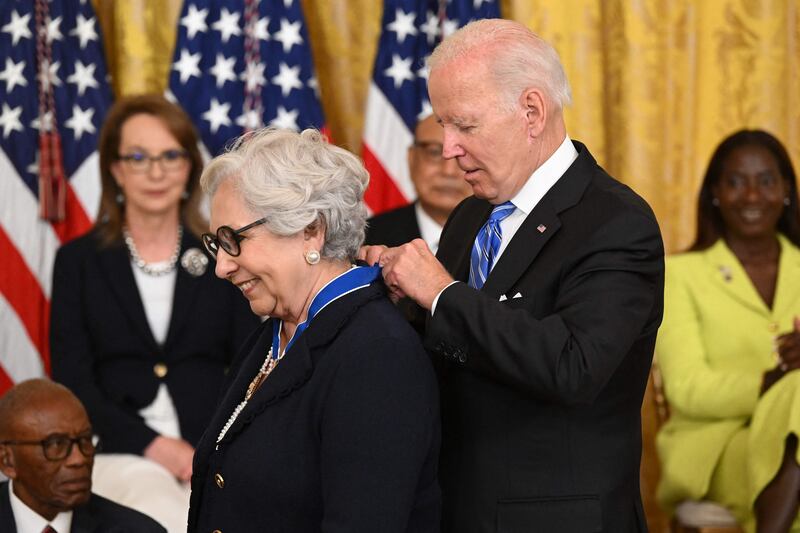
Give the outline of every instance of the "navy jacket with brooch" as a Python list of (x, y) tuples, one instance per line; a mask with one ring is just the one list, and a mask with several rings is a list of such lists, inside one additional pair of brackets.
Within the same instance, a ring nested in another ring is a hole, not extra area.
[(326, 306), (292, 345), (280, 363), (259, 388), (218, 445), (216, 439), (264, 361), (272, 341), (272, 321), (267, 321), (248, 340), (242, 351), (248, 353), (195, 453), (189, 526), (189, 532), (219, 530), (229, 533), (258, 531), (287, 532), (439, 532), (440, 494), (436, 476), (440, 436), (438, 394), (434, 372), (418, 337), (387, 298), (381, 280), (365, 288), (349, 293)]

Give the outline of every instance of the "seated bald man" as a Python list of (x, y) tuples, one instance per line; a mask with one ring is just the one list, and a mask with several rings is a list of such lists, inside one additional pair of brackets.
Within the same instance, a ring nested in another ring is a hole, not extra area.
[(20, 383), (8, 391), (0, 400), (0, 470), (11, 481), (0, 483), (0, 530), (4, 533), (161, 533), (167, 531), (151, 518), (91, 493), (91, 477), (96, 443), (86, 411), (78, 399), (65, 387), (45, 379), (33, 379)]

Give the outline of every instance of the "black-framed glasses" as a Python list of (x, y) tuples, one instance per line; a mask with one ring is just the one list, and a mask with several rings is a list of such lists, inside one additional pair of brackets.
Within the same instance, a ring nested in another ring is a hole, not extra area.
[(443, 153), (443, 144), (441, 143), (430, 141), (415, 141), (413, 146), (419, 151), (428, 162), (433, 163), (440, 163), (444, 160)]
[(73, 438), (66, 435), (52, 435), (43, 440), (35, 441), (24, 441), (16, 440), (0, 441), (0, 444), (7, 445), (41, 445), (45, 459), (53, 461), (63, 460), (72, 453), (73, 445), (77, 444), (79, 451), (86, 457), (92, 457), (95, 453), (99, 446), (99, 437), (96, 435), (81, 435)]
[(229, 255), (233, 257), (239, 256), (241, 252), (240, 244), (246, 237), (242, 236), (241, 233), (266, 222), (268, 218), (264, 217), (256, 221), (241, 228), (235, 230), (228, 226), (221, 226), (216, 230), (216, 235), (209, 233), (204, 233), (202, 236), (203, 243), (210, 254), (216, 259), (217, 253), (220, 247)]
[(145, 173), (150, 171), (153, 162), (158, 162), (163, 172), (170, 172), (184, 169), (188, 159), (188, 151), (180, 149), (167, 150), (156, 156), (152, 156), (142, 152), (133, 152), (129, 154), (121, 154), (117, 157), (132, 173)]

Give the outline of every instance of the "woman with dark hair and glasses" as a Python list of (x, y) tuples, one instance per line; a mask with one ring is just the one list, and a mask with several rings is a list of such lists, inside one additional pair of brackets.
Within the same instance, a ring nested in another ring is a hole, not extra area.
[(799, 528), (800, 474), (798, 439), (800, 432), (800, 312), (800, 216), (796, 175), (786, 150), (776, 138), (762, 130), (742, 130), (725, 139), (714, 152), (700, 190), (696, 239), (688, 252), (667, 259), (664, 320), (659, 333), (656, 350), (672, 415), (656, 438), (663, 471), (658, 496), (666, 508), (672, 510), (684, 500), (709, 499), (728, 507), (747, 531), (783, 532)]
[(353, 262), (363, 241), (367, 210), (362, 200), (369, 176), (357, 157), (325, 141), (317, 131), (296, 132), (267, 129), (242, 137), (229, 151), (212, 161), (203, 173), (202, 184), (211, 197), (211, 230), (203, 239), (210, 253), (216, 257), (216, 274), (237, 286), (256, 314), (271, 317), (244, 343), (242, 362), (196, 451), (188, 531), (373, 532), (439, 532), (440, 495), (436, 476), (440, 435), (438, 395), (433, 368), (415, 332), (388, 299), (378, 267), (356, 266)]
[(171, 531), (184, 530), (193, 451), (212, 414), (225, 374), (242, 340), (259, 322), (230, 286), (215, 278), (199, 237), (207, 224), (199, 211), (202, 195), (199, 185), (202, 163), (192, 122), (180, 108), (159, 96), (139, 96), (120, 100), (108, 111), (99, 141), (102, 194), (96, 224), (90, 233), (65, 245), (58, 251), (54, 268), (51, 311), (51, 353), (53, 378), (71, 388), (84, 404), (103, 443), (103, 454), (98, 455), (94, 475), (96, 492), (157, 517)]

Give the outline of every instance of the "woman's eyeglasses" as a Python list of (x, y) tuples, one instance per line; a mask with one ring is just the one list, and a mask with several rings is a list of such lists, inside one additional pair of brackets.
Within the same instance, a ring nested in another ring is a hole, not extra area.
[(240, 243), (246, 237), (239, 235), (243, 232), (266, 222), (266, 217), (265, 217), (243, 227), (235, 230), (228, 226), (221, 226), (217, 229), (216, 234), (206, 233), (201, 236), (205, 247), (212, 256), (216, 259), (219, 248), (221, 248), (229, 255), (233, 257), (239, 256), (241, 252)]
[(117, 157), (125, 166), (128, 170), (134, 173), (146, 173), (150, 171), (153, 162), (158, 162), (163, 172), (170, 172), (180, 170), (185, 168), (188, 158), (188, 153), (184, 150), (176, 150), (167, 150), (156, 156), (151, 156), (145, 153), (139, 152), (135, 152), (128, 154), (122, 154)]
[(77, 444), (79, 451), (86, 457), (92, 457), (95, 453), (99, 444), (99, 437), (96, 435), (83, 435), (72, 438), (65, 435), (54, 435), (39, 441), (22, 441), (16, 440), (0, 441), (0, 444), (7, 445), (41, 445), (44, 456), (47, 460), (54, 461), (63, 460), (72, 453), (73, 445)]

